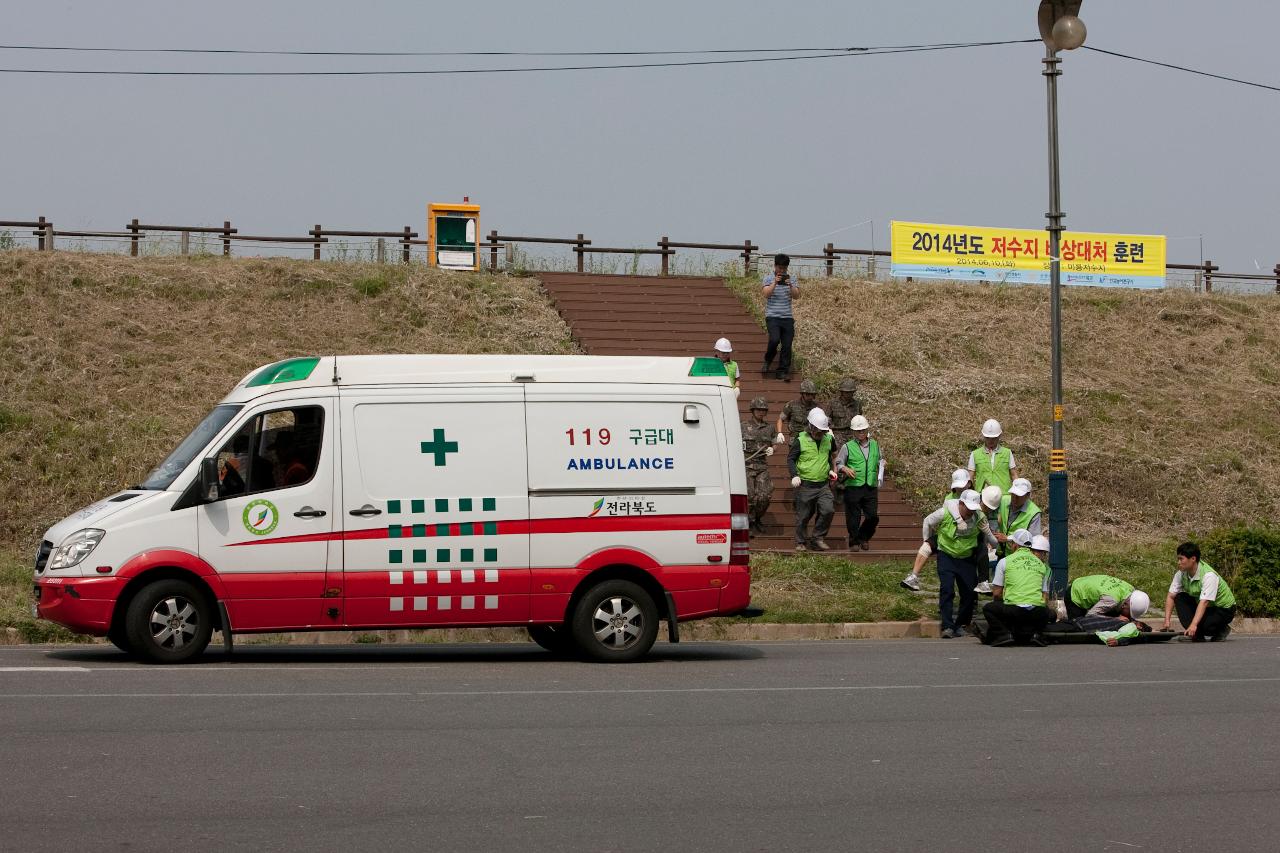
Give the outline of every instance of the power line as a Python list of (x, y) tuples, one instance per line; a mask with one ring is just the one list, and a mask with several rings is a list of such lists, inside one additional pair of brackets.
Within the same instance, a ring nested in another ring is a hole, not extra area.
[(1133, 61), (1149, 64), (1170, 69), (1267, 90), (1280, 92), (1280, 86), (1265, 84), (1177, 65), (1085, 45), (1085, 49), (1098, 53)]
[[(0, 45), (4, 50), (79, 52), (193, 54), (233, 55), (316, 56), (408, 57), (524, 56), (642, 56), (751, 54), (863, 52), (931, 47), (951, 47), (964, 46), (970, 43), (935, 43), (896, 45), (727, 49), (607, 51), (339, 51), (188, 48), (137, 48), (41, 45)], [(1021, 40), (1030, 43), (1036, 39)]]
[(597, 65), (537, 66), (501, 68), (314, 71), (173, 71), (72, 69), (0, 68), (0, 73), (86, 76), (249, 77), (409, 76), (481, 74), (680, 67), (799, 61), (831, 58), (872, 56), (950, 50), (1036, 42), (1040, 39), (1019, 39), (981, 42), (951, 43), (891, 48), (884, 48), (799, 55), (636, 63)]

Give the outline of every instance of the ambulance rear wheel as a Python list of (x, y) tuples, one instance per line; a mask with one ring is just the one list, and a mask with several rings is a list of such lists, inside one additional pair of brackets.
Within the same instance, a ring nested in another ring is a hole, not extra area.
[(572, 653), (576, 647), (571, 631), (567, 625), (534, 625), (527, 628), (531, 640), (544, 649), (554, 654), (563, 656)]
[(590, 659), (605, 662), (626, 662), (635, 660), (647, 654), (656, 639), (658, 628), (658, 610), (650, 595), (640, 585), (624, 580), (609, 580), (592, 587), (581, 598), (574, 613), (571, 625), (572, 633), (580, 651)]
[(204, 595), (191, 584), (183, 580), (172, 579), (156, 581), (142, 588), (129, 604), (125, 621), (127, 636), (132, 652), (146, 661), (160, 663), (183, 663), (198, 656), (206, 649), (212, 634), (212, 610)]

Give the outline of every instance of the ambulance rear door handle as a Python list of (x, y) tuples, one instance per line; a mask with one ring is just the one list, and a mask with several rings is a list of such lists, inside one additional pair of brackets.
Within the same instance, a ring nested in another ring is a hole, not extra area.
[(326, 511), (322, 510), (316, 510), (308, 506), (304, 506), (298, 511), (294, 513), (294, 517), (305, 518), (317, 518), (326, 516)]
[(360, 517), (367, 517), (379, 515), (382, 511), (368, 504), (366, 504), (360, 508), (349, 511), (349, 515)]

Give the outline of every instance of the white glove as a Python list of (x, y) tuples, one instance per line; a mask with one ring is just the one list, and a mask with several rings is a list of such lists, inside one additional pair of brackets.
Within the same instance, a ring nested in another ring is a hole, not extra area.
[(801, 477), (796, 476), (791, 479), (791, 484), (793, 488), (798, 488), (801, 483)]
[(774, 440), (774, 444), (784, 444), (786, 441), (784, 433), (779, 432)]
[(771, 457), (774, 453), (774, 448), (771, 446), (766, 446), (765, 453), (766, 457)]
[(736, 399), (740, 394), (740, 387), (734, 387), (733, 390)]

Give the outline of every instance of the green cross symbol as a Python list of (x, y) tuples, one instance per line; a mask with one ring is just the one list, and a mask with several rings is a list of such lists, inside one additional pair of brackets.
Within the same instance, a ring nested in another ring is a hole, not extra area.
[(445, 456), (449, 453), (458, 452), (459, 446), (457, 441), (445, 441), (445, 429), (434, 429), (432, 442), (421, 442), (421, 452), (425, 454), (434, 454), (434, 466), (444, 466), (447, 460)]

